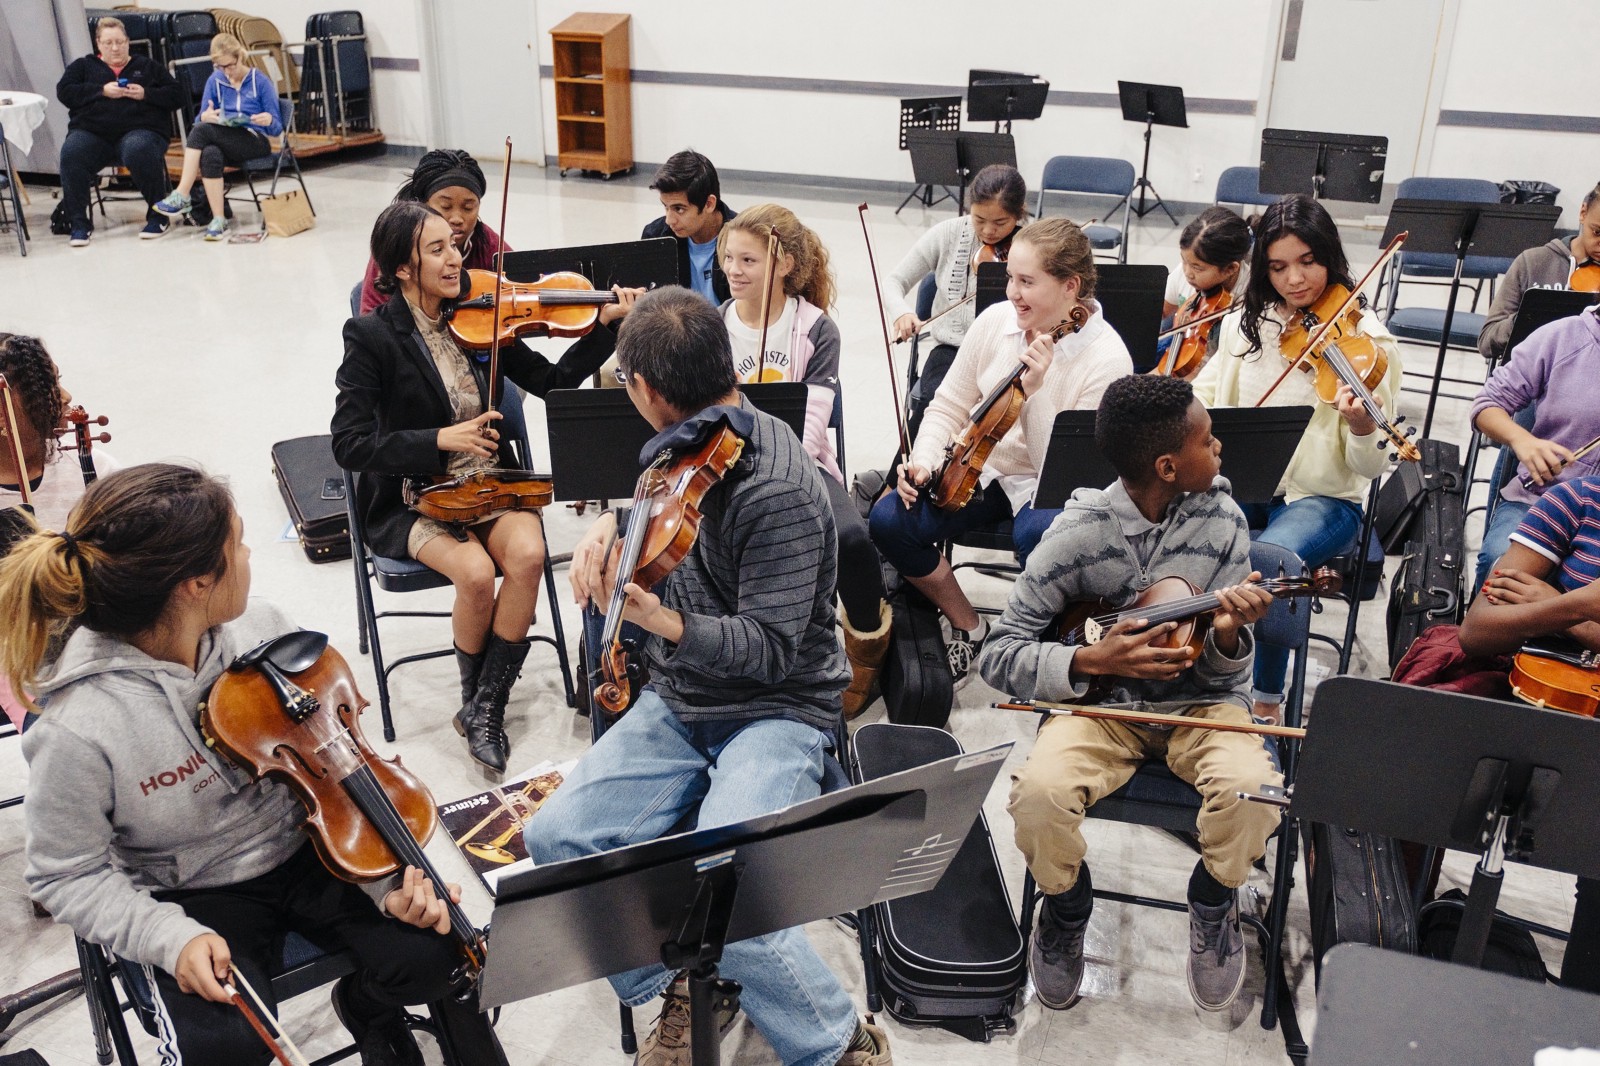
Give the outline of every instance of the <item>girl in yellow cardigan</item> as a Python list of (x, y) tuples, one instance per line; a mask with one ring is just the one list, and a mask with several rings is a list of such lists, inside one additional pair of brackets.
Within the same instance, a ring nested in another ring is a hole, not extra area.
[[(1300, 311), (1314, 305), (1331, 283), (1355, 287), (1334, 221), (1317, 200), (1291, 195), (1268, 207), (1257, 224), (1243, 311), (1225, 319), (1216, 353), (1193, 384), (1196, 396), (1209, 407), (1254, 407), (1287, 367), (1278, 339)], [(1361, 505), (1372, 480), (1384, 471), (1389, 449), (1378, 447), (1377, 426), (1348, 388), (1341, 387), (1334, 405), (1318, 403), (1311, 375), (1294, 372), (1266, 400), (1268, 406), (1311, 405), (1313, 416), (1271, 501), (1239, 501), (1260, 540), (1293, 550), (1311, 568), (1355, 548), (1361, 522)], [(1280, 648), (1258, 647), (1255, 660), (1253, 694), (1257, 716), (1276, 719), (1283, 695), (1288, 653)], [(1372, 391), (1382, 406), (1392, 411), (1402, 372), (1398, 345), (1372, 312), (1361, 315), (1359, 330), (1372, 337), (1388, 356), (1388, 372)]]

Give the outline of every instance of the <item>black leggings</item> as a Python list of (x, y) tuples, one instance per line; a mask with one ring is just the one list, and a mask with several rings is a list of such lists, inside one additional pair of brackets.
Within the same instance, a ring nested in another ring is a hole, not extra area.
[(838, 544), (836, 588), (851, 628), (861, 633), (875, 632), (881, 624), (880, 606), (886, 595), (879, 554), (871, 539), (867, 524), (858, 511), (852, 494), (848, 488), (824, 472), (818, 472), (827, 488), (834, 513)]
[(222, 178), (226, 165), (236, 165), (271, 154), (271, 149), (265, 135), (250, 127), (233, 127), (213, 123), (197, 122), (191, 130), (185, 143), (187, 148), (200, 150), (200, 173), (203, 178)]
[[(456, 939), (386, 918), (360, 888), (332, 877), (308, 843), (289, 860), (270, 872), (232, 886), (155, 893), (157, 899), (179, 904), (187, 914), (227, 940), (234, 963), (275, 1014), (277, 1010), (268, 975), (281, 955), (283, 936), (292, 929), (317, 943), (344, 944), (359, 958), (348, 1003), (369, 1018), (381, 1009), (425, 1003), (434, 1005), (436, 1020), (447, 1030), (463, 1066), (503, 1066), (507, 1061), (485, 1014), (453, 1001), (447, 983), (460, 958)], [(238, 1066), (269, 1063), (271, 1055), (237, 1008), (181, 992), (174, 977), (151, 966), (163, 1048), (175, 1039), (184, 1063), (223, 1063)]]
[(1577, 901), (1560, 975), (1561, 985), (1593, 993), (1600, 993), (1600, 880), (1579, 877), (1577, 881)]

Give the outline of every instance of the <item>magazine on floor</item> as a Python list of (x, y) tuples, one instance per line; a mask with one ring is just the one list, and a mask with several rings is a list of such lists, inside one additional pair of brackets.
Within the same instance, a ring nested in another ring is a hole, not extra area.
[(439, 805), (437, 809), (444, 828), (469, 865), (478, 875), (491, 895), (495, 894), (500, 877), (533, 867), (524, 843), (522, 827), (561, 783), (577, 760), (572, 760), (558, 765), (547, 761), (531, 768), (499, 787)]

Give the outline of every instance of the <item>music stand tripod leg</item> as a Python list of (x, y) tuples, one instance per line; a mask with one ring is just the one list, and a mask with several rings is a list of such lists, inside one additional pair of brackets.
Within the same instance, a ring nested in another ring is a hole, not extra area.
[[(1140, 177), (1135, 184), (1139, 192), (1139, 205), (1132, 210), (1141, 220), (1158, 206), (1166, 213), (1174, 226), (1178, 225), (1177, 220), (1147, 177), (1152, 134), (1153, 114), (1147, 114), (1146, 130), (1144, 136), (1144, 151)], [(1146, 207), (1146, 190), (1155, 197), (1155, 203)]]

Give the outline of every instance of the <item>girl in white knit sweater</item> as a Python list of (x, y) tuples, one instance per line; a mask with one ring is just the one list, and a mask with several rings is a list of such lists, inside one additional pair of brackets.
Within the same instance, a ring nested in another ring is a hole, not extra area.
[[(1032, 502), (1056, 415), (1065, 409), (1094, 409), (1109, 383), (1133, 371), (1130, 354), (1093, 299), (1096, 273), (1091, 246), (1079, 227), (1066, 219), (1052, 218), (1031, 223), (1015, 236), (1007, 263), (1007, 301), (980, 313), (966, 336), (917, 433), (910, 460), (900, 466), (897, 492), (879, 499), (868, 522), (881, 554), (940, 609), (952, 627), (951, 665), (960, 679), (988, 630), (961, 589), (938, 545), (961, 532), (1010, 520), (1017, 554), (1024, 561), (1059, 511), (1034, 509)], [(991, 452), (980, 479), (981, 492), (959, 511), (941, 510), (920, 490), (943, 465), (946, 448), (966, 424), (974, 407), (1020, 367), (1024, 400), (1018, 421)], [(1053, 340), (1051, 333), (1081, 307), (1089, 316), (1080, 329)]]

